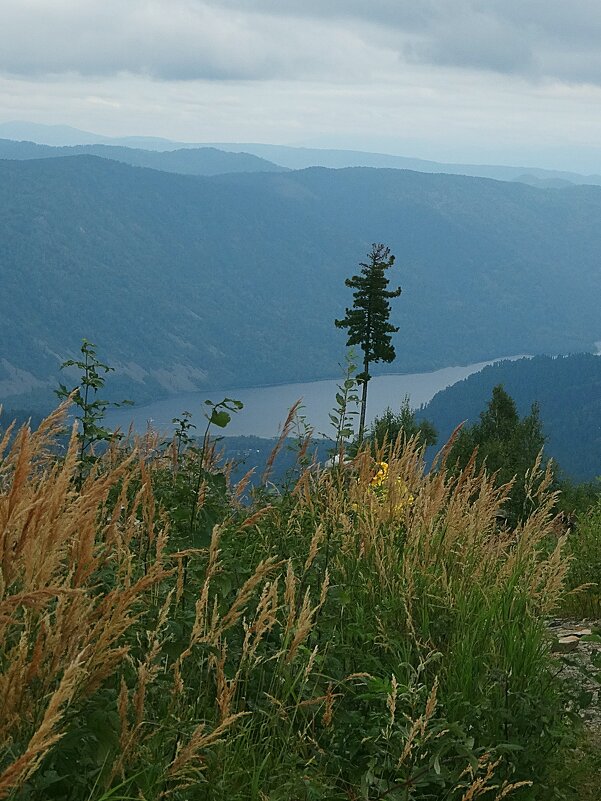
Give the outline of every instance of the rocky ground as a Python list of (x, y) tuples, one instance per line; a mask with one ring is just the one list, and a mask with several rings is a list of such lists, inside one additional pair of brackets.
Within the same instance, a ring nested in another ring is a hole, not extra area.
[(549, 631), (553, 639), (552, 651), (557, 659), (559, 674), (569, 685), (574, 707), (582, 718), (587, 728), (593, 733), (601, 735), (601, 620), (577, 620), (555, 619), (548, 622)]
[(581, 731), (574, 729), (574, 740), (566, 755), (561, 757), (557, 765), (550, 769), (550, 787), (555, 788), (552, 797), (564, 801), (601, 801), (601, 620), (583, 619), (555, 619), (547, 623), (552, 642), (552, 651), (557, 662), (558, 675), (564, 680), (572, 711), (580, 716), (584, 725)]

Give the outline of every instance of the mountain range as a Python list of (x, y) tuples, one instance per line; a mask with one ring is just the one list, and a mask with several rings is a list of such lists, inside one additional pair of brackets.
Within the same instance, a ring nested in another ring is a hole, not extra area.
[[(62, 125), (45, 125), (26, 122), (13, 121), (0, 124), (0, 137), (10, 140), (21, 140), (52, 146), (77, 146), (99, 144), (109, 146), (151, 151), (177, 151), (210, 147), (225, 152), (247, 153), (274, 163), (282, 168), (299, 169), (315, 166), (337, 169), (356, 166), (397, 169), (407, 169), (422, 172), (464, 175), (527, 183), (537, 186), (557, 188), (571, 184), (601, 185), (601, 175), (584, 175), (573, 172), (518, 166), (463, 164), (447, 163), (395, 155), (351, 150), (297, 147), (259, 143), (198, 143), (180, 142), (158, 137), (109, 137)], [(149, 163), (143, 165), (140, 155), (118, 159), (123, 161), (141, 166), (156, 166)], [(181, 152), (173, 161), (180, 165), (186, 160)], [(196, 169), (180, 169), (176, 172), (199, 173)], [(103, 151), (94, 153), (108, 157)]]
[(354, 272), (374, 241), (386, 242), (398, 258), (391, 280), (404, 288), (393, 309), (392, 322), (401, 328), (396, 338), (397, 358), (387, 371), (416, 372), (518, 353), (564, 353), (591, 349), (599, 337), (601, 293), (598, 258), (601, 247), (601, 189), (590, 186), (549, 189), (483, 179), (382, 169), (308, 169), (299, 171), (240, 173), (208, 177), (171, 174), (84, 155), (59, 158), (0, 162), (0, 400), (8, 407), (32, 408), (48, 400), (62, 361), (76, 356), (82, 337), (95, 342), (103, 359), (118, 369), (110, 379), (114, 389), (139, 402), (180, 391), (308, 380), (338, 375), (345, 348), (344, 334), (332, 325), (353, 299), (343, 280)]
[(169, 151), (155, 151), (129, 147), (99, 144), (93, 144), (57, 147), (42, 145), (31, 142), (0, 139), (0, 159), (25, 160), (83, 155), (91, 155), (135, 166), (176, 173), (195, 175), (212, 175), (245, 172), (283, 172), (287, 169), (255, 155), (243, 152), (224, 151), (213, 147), (192, 148)]

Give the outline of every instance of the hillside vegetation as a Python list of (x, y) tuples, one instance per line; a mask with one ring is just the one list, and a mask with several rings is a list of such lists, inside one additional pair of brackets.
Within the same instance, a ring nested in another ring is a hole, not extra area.
[(355, 169), (224, 175), (210, 178), (185, 176), (132, 167), (102, 158), (84, 157), (0, 162), (0, 282), (0, 394), (6, 406), (29, 408), (49, 397), (61, 361), (75, 351), (83, 332), (91, 331), (118, 370), (115, 392), (139, 401), (176, 391), (315, 379), (337, 375), (343, 335), (333, 329), (332, 320), (341, 315), (340, 286), (357, 256), (375, 240), (388, 242), (396, 254), (403, 294), (390, 322), (401, 327), (395, 372), (420, 371), (508, 354), (588, 350), (599, 335), (598, 254), (601, 248), (601, 189), (590, 187), (549, 190), (480, 179), (392, 170)]
[(565, 538), (557, 538), (548, 476), (537, 476), (532, 515), (512, 530), (500, 525), (498, 513), (510, 488), (496, 489), (491, 479), (470, 467), (455, 477), (443, 469), (425, 474), (420, 453), (412, 443), (391, 453), (387, 463), (362, 452), (347, 469), (305, 469), (290, 491), (269, 492), (266, 475), (250, 506), (239, 503), (245, 484), (228, 485), (228, 469), (215, 460), (213, 447), (182, 447), (182, 440), (162, 447), (152, 432), (134, 445), (115, 443), (91, 468), (78, 463), (79, 442), (75, 434), (65, 454), (57, 458), (56, 443), (64, 422), (59, 411), (32, 433), (26, 428), (0, 444), (0, 634), (0, 797), (18, 801), (107, 801), (111, 798), (188, 801), (350, 801), (396, 801), (583, 798), (570, 794), (577, 761), (570, 749), (578, 718), (566, 712), (567, 700), (544, 623), (560, 601), (568, 567)]
[(443, 442), (460, 422), (466, 421), (468, 425), (477, 422), (491, 395), (494, 386), (501, 384), (515, 401), (520, 414), (527, 414), (532, 404), (537, 402), (546, 439), (545, 452), (556, 460), (564, 474), (576, 481), (589, 481), (601, 475), (601, 358), (590, 354), (577, 354), (569, 356), (552, 358), (543, 356), (511, 362), (502, 362), (487, 367), (437, 394), (418, 414), (434, 423)]

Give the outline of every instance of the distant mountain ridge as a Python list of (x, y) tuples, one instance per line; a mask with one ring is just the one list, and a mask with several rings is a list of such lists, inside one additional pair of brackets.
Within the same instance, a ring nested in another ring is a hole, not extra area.
[(483, 165), (445, 163), (395, 155), (348, 150), (295, 147), (257, 143), (184, 143), (158, 137), (108, 137), (66, 126), (52, 126), (23, 122), (0, 122), (0, 138), (25, 140), (53, 146), (68, 145), (102, 144), (155, 151), (209, 147), (228, 152), (243, 152), (254, 155), (289, 169), (302, 169), (313, 166), (320, 166), (337, 169), (355, 166), (413, 170), (421, 172), (450, 174), (489, 178), (497, 180), (525, 182), (548, 188), (559, 188), (567, 182), (574, 184), (601, 185), (601, 175), (585, 175), (574, 172), (519, 166)]
[(302, 169), (312, 166), (321, 166), (334, 169), (349, 167), (368, 167), (410, 170), (420, 172), (459, 175), (525, 183), (530, 183), (546, 188), (555, 188), (571, 184), (601, 185), (601, 175), (583, 175), (571, 172), (530, 167), (444, 163), (421, 159), (385, 154), (346, 150), (305, 148), (253, 143), (236, 144), (228, 143), (211, 143), (214, 147), (226, 151), (238, 149), (266, 158), (291, 169)]
[(0, 159), (9, 159), (22, 160), (65, 157), (79, 155), (90, 155), (113, 160), (130, 165), (177, 173), (195, 175), (215, 175), (234, 172), (283, 172), (287, 169), (252, 154), (241, 152), (226, 152), (213, 147), (187, 148), (170, 151), (154, 151), (102, 144), (75, 145), (60, 147), (41, 145), (31, 142), (0, 139)]
[(601, 249), (601, 188), (579, 187), (551, 190), (482, 179), (394, 170), (317, 168), (283, 173), (236, 173), (207, 178), (147, 170), (90, 155), (27, 161), (0, 161), (0, 401), (8, 407), (34, 408), (34, 401), (50, 397), (61, 361), (76, 355), (82, 336), (95, 342), (102, 357), (119, 370), (110, 376), (112, 394), (143, 401), (179, 391), (292, 382), (338, 376), (346, 338), (332, 323), (353, 300), (343, 280), (354, 272), (374, 241), (386, 242), (397, 257), (393, 279), (404, 291), (393, 307), (397, 360), (386, 371), (415, 372), (487, 360), (504, 353), (558, 353), (591, 349), (600, 336), (601, 285), (598, 260)]

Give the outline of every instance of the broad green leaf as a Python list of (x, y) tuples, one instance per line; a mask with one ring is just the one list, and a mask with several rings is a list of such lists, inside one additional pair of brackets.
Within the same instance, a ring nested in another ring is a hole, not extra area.
[(214, 409), (210, 417), (210, 423), (222, 428), (226, 427), (231, 420), (231, 416), (228, 412), (224, 411), (217, 411)]

